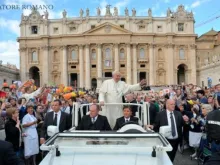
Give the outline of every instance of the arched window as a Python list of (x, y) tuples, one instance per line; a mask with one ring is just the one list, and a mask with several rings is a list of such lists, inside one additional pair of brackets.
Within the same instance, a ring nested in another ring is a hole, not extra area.
[(33, 62), (37, 62), (38, 60), (37, 52), (35, 51), (33, 52), (32, 53), (32, 60)]
[(182, 47), (179, 51), (179, 59), (181, 60), (185, 59), (184, 50)]
[(92, 53), (91, 56), (92, 60), (95, 60), (96, 58), (96, 50), (94, 49), (92, 49)]
[(110, 48), (106, 48), (105, 53), (105, 59), (109, 59), (110, 61), (111, 57), (111, 52)]
[(144, 59), (145, 57), (145, 52), (143, 48), (140, 49), (140, 54), (139, 55), (140, 59)]
[(77, 59), (76, 52), (75, 50), (72, 50), (71, 55), (71, 59), (73, 60)]
[(122, 49), (124, 48), (120, 49), (120, 59), (124, 59), (125, 57), (124, 53), (124, 49)]
[(54, 62), (58, 61), (59, 60), (58, 53), (57, 51), (54, 51), (54, 59), (53, 57)]
[(159, 49), (158, 50), (158, 58), (159, 60), (163, 60), (163, 53), (161, 48)]

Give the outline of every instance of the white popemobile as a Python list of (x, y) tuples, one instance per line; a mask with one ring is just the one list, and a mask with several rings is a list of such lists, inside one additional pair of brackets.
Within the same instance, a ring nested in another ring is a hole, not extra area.
[[(68, 131), (61, 133), (57, 133), (57, 128), (53, 126), (48, 126), (48, 133), (50, 137), (40, 148), (41, 150), (49, 152), (39, 165), (148, 165), (172, 165), (172, 163), (167, 155), (166, 151), (171, 151), (172, 147), (166, 139), (162, 134), (143, 129), (142, 125), (147, 125), (149, 122), (149, 107), (147, 103), (142, 104), (137, 104), (142, 108), (138, 108), (141, 112), (137, 112), (137, 116), (142, 117), (140, 121), (140, 126), (132, 123), (128, 123), (117, 132), (113, 131), (76, 131), (75, 128), (78, 124), (78, 109), (80, 109), (82, 115), (83, 105), (80, 106), (77, 104), (74, 105), (73, 128)], [(166, 129), (163, 130), (166, 132)]]

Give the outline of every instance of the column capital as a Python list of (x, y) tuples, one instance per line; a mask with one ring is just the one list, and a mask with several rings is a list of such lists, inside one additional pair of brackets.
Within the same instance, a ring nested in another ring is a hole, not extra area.
[(85, 47), (88, 48), (90, 47), (90, 44), (86, 44)]
[(96, 44), (97, 48), (101, 48), (102, 44), (101, 43), (97, 43), (99, 44)]
[(40, 48), (43, 50), (49, 50), (50, 47), (47, 45), (43, 46)]
[(78, 45), (80, 50), (81, 49), (82, 49), (84, 45), (82, 44)]
[(133, 43), (132, 42), (133, 48), (137, 48), (135, 47), (139, 44), (135, 43)]
[(27, 47), (22, 47), (18, 50), (21, 52), (25, 52), (27, 49)]
[(155, 44), (154, 43), (150, 43), (148, 44), (149, 48), (154, 48), (155, 46)]
[(59, 47), (62, 51), (63, 50), (67, 48), (67, 46), (65, 45), (63, 45)]
[(173, 43), (169, 43), (164, 46), (167, 48), (174, 48), (175, 44)]
[(113, 47), (116, 48), (118, 48), (119, 44), (120, 43), (113, 43)]
[(131, 44), (129, 43), (124, 44), (128, 47), (130, 47)]
[(72, 50), (73, 49), (77, 51), (78, 50), (78, 46), (71, 46), (73, 45), (69, 46), (68, 47), (67, 46), (68, 50)]
[(191, 44), (189, 45), (191, 49), (196, 49), (197, 47), (197, 45), (195, 44)]

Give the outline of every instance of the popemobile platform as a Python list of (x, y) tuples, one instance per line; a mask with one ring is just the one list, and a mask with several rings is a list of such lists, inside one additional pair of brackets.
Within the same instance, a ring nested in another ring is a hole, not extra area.
[(73, 124), (73, 128), (65, 132), (61, 133), (56, 133), (58, 129), (53, 126), (49, 126), (47, 131), (49, 136), (51, 136), (45, 143), (41, 145), (40, 149), (48, 153), (39, 165), (172, 165), (172, 163), (167, 155), (166, 151), (171, 151), (172, 147), (163, 135), (149, 130), (145, 130), (143, 126), (149, 124), (149, 105), (146, 103), (142, 104), (137, 104), (142, 108), (137, 108), (142, 112), (137, 112), (138, 117), (141, 113), (142, 115), (140, 122), (140, 126), (133, 123), (129, 123), (116, 132), (117, 131), (76, 131), (75, 128), (78, 124), (78, 110), (82, 111), (84, 105), (74, 104)]

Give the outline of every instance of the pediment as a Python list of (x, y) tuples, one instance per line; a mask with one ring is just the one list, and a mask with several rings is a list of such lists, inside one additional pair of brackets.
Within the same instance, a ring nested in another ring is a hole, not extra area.
[(102, 24), (98, 26), (83, 33), (85, 35), (98, 35), (102, 34), (100, 35), (107, 34), (132, 34), (132, 32), (123, 28), (122, 28), (119, 26), (115, 25), (111, 23), (105, 22), (107, 23)]

